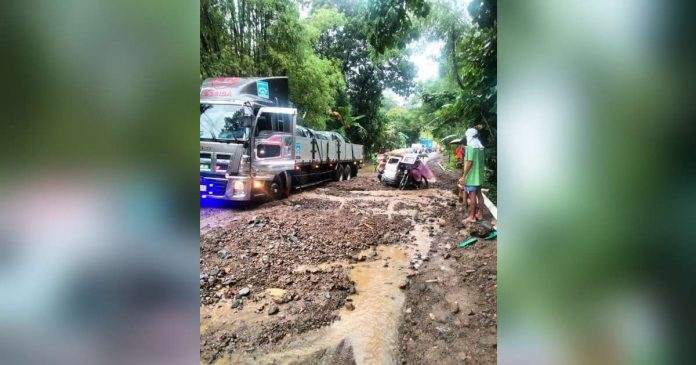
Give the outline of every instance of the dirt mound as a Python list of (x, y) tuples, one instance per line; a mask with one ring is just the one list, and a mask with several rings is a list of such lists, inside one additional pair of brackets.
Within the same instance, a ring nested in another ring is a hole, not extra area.
[(385, 188), (377, 179), (375, 174), (372, 170), (362, 169), (360, 178), (352, 179), (348, 181), (334, 182), (330, 183), (325, 187), (333, 193), (337, 193), (353, 191), (369, 191), (384, 190)]
[(450, 170), (444, 171), (442, 169), (438, 164), (439, 163), (444, 166), (444, 159), (440, 156), (428, 160), (427, 165), (433, 172), (437, 176), (437, 181), (430, 183), (430, 188), (435, 188), (452, 191), (455, 196), (458, 192), (456, 189), (458, 180), (461, 176), (462, 172), (460, 171), (454, 171)]

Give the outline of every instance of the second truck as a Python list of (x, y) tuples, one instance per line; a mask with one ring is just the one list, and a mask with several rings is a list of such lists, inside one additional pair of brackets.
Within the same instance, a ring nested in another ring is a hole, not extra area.
[(298, 125), (298, 113), (289, 100), (288, 78), (284, 77), (246, 78), (225, 77), (204, 80), (200, 92), (200, 198), (205, 199), (247, 201), (262, 197), (276, 199), (287, 197), (292, 190), (309, 186), (332, 180), (348, 180), (356, 176), (363, 160), (363, 146), (352, 143), (339, 133), (316, 131)]

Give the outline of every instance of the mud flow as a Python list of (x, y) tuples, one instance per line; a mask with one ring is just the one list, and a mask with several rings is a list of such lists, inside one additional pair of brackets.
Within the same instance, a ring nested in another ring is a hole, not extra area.
[[(212, 209), (201, 211), (201, 364), (378, 364), (423, 363), (409, 355), (407, 346), (414, 309), (406, 310), (411, 300), (410, 293), (433, 263), (434, 248), (443, 234), (457, 232), (448, 243), (455, 244), (459, 236), (469, 234), (446, 219), (456, 217), (455, 194), (439, 188), (403, 191), (381, 185), (372, 174), (363, 170), (364, 176), (295, 194), (285, 201), (267, 203), (248, 210)], [(443, 299), (474, 307), (478, 296), (458, 289)], [(434, 268), (442, 276), (455, 271), (446, 261)], [(431, 322), (430, 316), (425, 314), (424, 321)]]

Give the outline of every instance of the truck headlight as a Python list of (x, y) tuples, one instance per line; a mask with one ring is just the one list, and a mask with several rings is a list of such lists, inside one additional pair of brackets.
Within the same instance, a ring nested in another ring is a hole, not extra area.
[(281, 146), (269, 144), (261, 144), (257, 146), (257, 154), (258, 158), (265, 158), (276, 157), (280, 156), (281, 152)]
[(241, 181), (237, 180), (236, 182), (235, 180), (233, 187), (235, 191), (240, 191), (244, 190), (244, 183)]

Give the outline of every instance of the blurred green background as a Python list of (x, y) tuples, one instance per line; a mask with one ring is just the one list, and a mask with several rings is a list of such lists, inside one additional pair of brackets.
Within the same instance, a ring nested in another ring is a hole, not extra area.
[(693, 302), (696, 249), (693, 244), (694, 192), (693, 143), (685, 132), (694, 130), (693, 123), (686, 123), (692, 93), (689, 43), (682, 40), (690, 29), (680, 27), (691, 14), (687, 3), (642, 1), (499, 1), (499, 138), (498, 191), (500, 239), (498, 244), (499, 264), (499, 363), (652, 364), (682, 363), (690, 355), (688, 332), (694, 327)]
[(0, 15), (0, 299), (0, 362), (30, 364), (164, 363), (169, 364), (198, 363), (198, 194), (196, 190), (198, 144), (196, 126), (199, 85), (199, 18), (197, 1), (152, 1), (30, 0), (4, 2)]
[[(77, 173), (95, 173), (129, 171), (140, 169), (177, 176), (170, 183), (183, 183), (194, 178), (196, 135), (194, 124), (199, 83), (198, 66), (198, 4), (190, 1), (89, 1), (85, 0), (49, 1), (15, 1), (3, 6), (0, 75), (2, 82), (0, 106), (3, 124), (0, 136), (0, 158), (6, 168), (2, 172), (2, 178), (16, 179), (18, 174), (37, 174), (49, 170), (72, 168)], [(195, 196), (187, 199), (191, 208), (198, 203)], [(196, 210), (186, 209), (192, 217)]]

